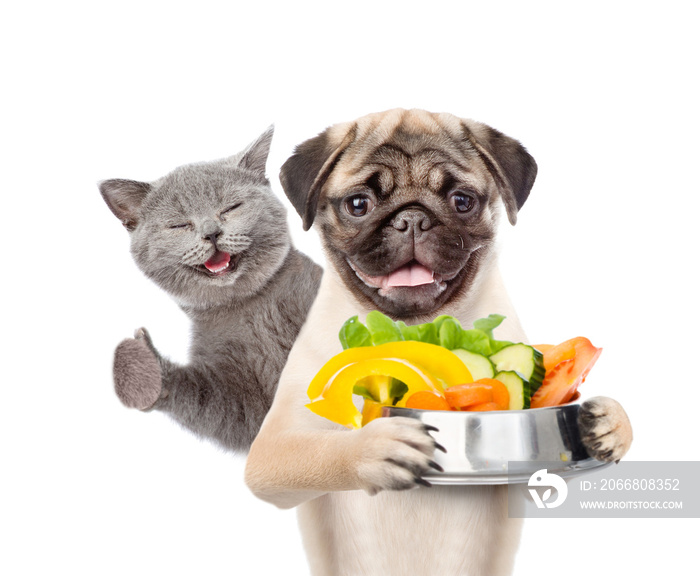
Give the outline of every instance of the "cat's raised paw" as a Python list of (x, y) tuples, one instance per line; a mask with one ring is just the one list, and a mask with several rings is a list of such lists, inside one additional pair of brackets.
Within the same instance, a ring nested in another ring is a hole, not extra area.
[(152, 407), (162, 395), (162, 377), (160, 363), (155, 353), (147, 333), (144, 329), (138, 330), (134, 339), (126, 339), (119, 344), (115, 351), (113, 369), (115, 391), (119, 399), (125, 406), (142, 410), (146, 410)]

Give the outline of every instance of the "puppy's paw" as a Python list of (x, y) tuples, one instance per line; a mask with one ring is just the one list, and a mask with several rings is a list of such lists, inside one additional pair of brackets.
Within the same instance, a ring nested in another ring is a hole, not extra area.
[(115, 391), (118, 397), (125, 406), (142, 410), (146, 410), (152, 407), (161, 396), (162, 392), (162, 379), (160, 363), (156, 352), (145, 329), (138, 329), (134, 338), (122, 341), (115, 350), (113, 369)]
[(620, 404), (611, 398), (599, 396), (585, 401), (581, 407), (578, 418), (580, 432), (584, 444), (590, 456), (602, 461), (608, 462), (613, 461), (618, 462), (628, 450), (632, 441), (632, 429), (628, 416)]
[(442, 449), (428, 433), (431, 429), (417, 420), (400, 417), (377, 418), (366, 426), (357, 431), (357, 442), (356, 468), (362, 489), (372, 495), (384, 490), (402, 490), (414, 488), (420, 485), (431, 487), (430, 483), (422, 478), (424, 474), (435, 470), (442, 471), (441, 467), (432, 460), (435, 448)]

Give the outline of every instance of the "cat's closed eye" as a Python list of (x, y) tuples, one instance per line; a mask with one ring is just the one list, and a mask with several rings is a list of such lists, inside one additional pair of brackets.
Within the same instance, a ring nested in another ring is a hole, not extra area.
[(223, 210), (220, 214), (220, 216), (223, 216), (233, 211), (239, 207), (241, 206), (242, 202), (239, 202), (234, 204)]
[(188, 222), (184, 222), (186, 223), (182, 223), (174, 224), (167, 227), (170, 229), (184, 229), (192, 227), (190, 226), (192, 225)]

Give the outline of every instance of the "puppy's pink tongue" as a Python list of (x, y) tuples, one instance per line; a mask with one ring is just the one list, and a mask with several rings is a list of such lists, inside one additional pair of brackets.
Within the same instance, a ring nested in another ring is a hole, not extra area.
[(420, 264), (416, 262), (412, 262), (398, 269), (389, 275), (386, 280), (387, 287), (410, 286), (417, 286), (426, 284), (430, 284), (434, 281), (433, 272)]
[(229, 253), (218, 251), (209, 259), (204, 264), (207, 269), (213, 273), (221, 272), (226, 269), (229, 265), (231, 257)]

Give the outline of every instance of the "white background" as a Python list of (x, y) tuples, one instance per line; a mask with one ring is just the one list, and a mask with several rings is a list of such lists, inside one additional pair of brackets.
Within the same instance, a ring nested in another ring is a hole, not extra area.
[[(339, 3), (129, 2), (44, 2), (3, 4), (0, 20), (1, 87), (3, 300), (0, 417), (0, 574), (307, 574), (293, 511), (280, 511), (253, 498), (242, 483), (243, 460), (197, 440), (157, 413), (143, 414), (123, 408), (112, 391), (111, 359), (114, 346), (141, 324), (148, 327), (162, 352), (185, 362), (189, 323), (167, 296), (143, 278), (130, 259), (127, 234), (102, 201), (95, 183), (108, 177), (153, 180), (180, 164), (235, 154), (274, 121), (277, 129), (267, 169), (276, 192), (282, 194), (276, 174), (294, 146), (333, 123), (392, 107), (419, 107), (479, 119), (522, 141), (539, 162), (539, 176), (516, 227), (503, 226), (502, 270), (531, 340), (551, 343), (586, 334), (604, 353), (582, 390), (584, 396), (607, 394), (624, 403), (636, 429), (629, 460), (698, 460), (698, 269), (696, 221), (700, 203), (698, 176), (698, 33), (690, 2), (480, 3), (434, 1), (427, 3)], [(527, 521), (515, 574), (687, 573), (696, 557), (699, 520), (551, 520)], [(289, 221), (297, 245), (320, 261), (317, 236), (304, 232), (290, 206)]]

